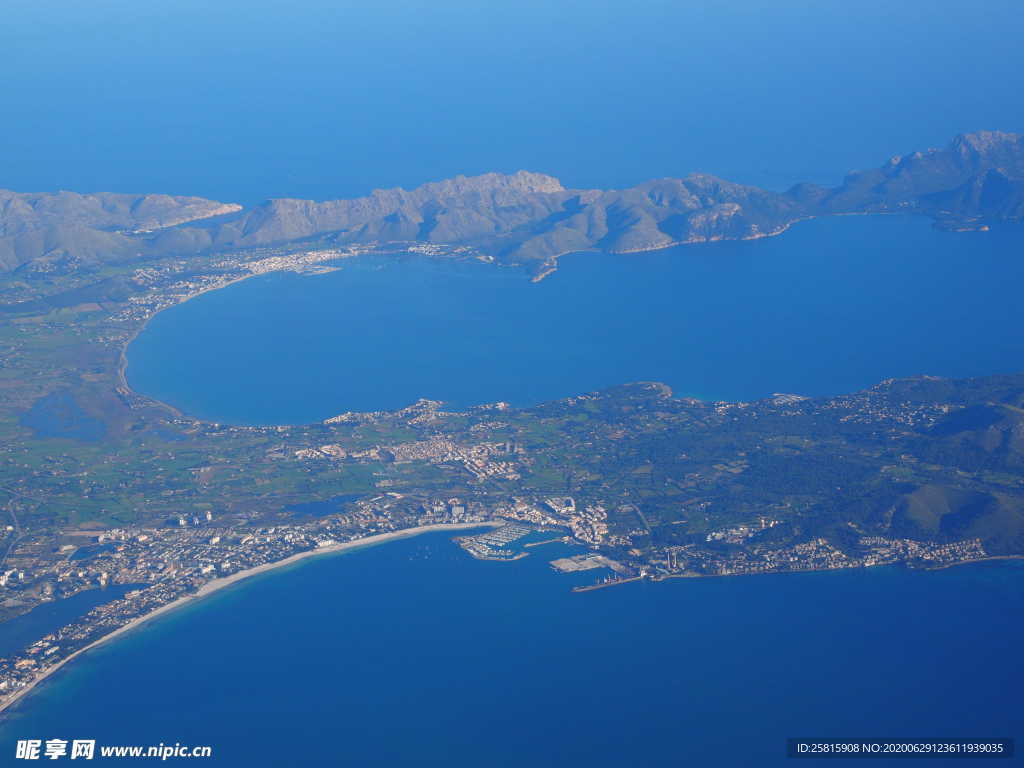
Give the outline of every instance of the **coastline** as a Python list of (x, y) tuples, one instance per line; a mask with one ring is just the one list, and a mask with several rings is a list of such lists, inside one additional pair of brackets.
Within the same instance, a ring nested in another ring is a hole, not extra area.
[(943, 570), (959, 566), (985, 562), (1015, 560), (1024, 560), (1024, 555), (1010, 554), (1012, 555), (991, 555), (984, 557), (958, 561), (944, 564), (920, 568), (920, 570), (929, 571), (934, 571)]
[(193, 594), (183, 596), (152, 611), (136, 618), (75, 652), (43, 672), (28, 685), (0, 700), (0, 716), (60, 669), (88, 651), (178, 608), (196, 602), (240, 581), (314, 557), (374, 546), (392, 541), (440, 531), (454, 531), (488, 527), (500, 527), (506, 523), (491, 521), (449, 524), (442, 523), (413, 527), (366, 537), (297, 553), (283, 559), (253, 567), (205, 583)]
[(913, 571), (933, 572), (973, 564), (1002, 561), (1024, 560), (1024, 555), (992, 555), (983, 557), (962, 560), (938, 565), (924, 566), (910, 566), (905, 562), (897, 561), (877, 566), (851, 566), (839, 568), (815, 568), (796, 570), (729, 573), (696, 573), (692, 572), (660, 574), (655, 577), (639, 576), (573, 587), (572, 592), (584, 592), (613, 587), (623, 584), (646, 580), (655, 584), (672, 579), (701, 579), (752, 576), (805, 574), (810, 573), (821, 573), (880, 567), (901, 567)]
[[(167, 410), (176, 418), (201, 422), (205, 420), (189, 416), (170, 404), (132, 389), (127, 380), (127, 370), (128, 364), (127, 351), (132, 342), (143, 332), (152, 319), (164, 311), (181, 305), (200, 295), (222, 289), (260, 275), (281, 271), (296, 271), (290, 266), (283, 266), (263, 272), (251, 272), (222, 284), (208, 287), (187, 296), (179, 301), (158, 310), (143, 320), (124, 342), (119, 351), (116, 375), (116, 387), (127, 394), (147, 400), (154, 406)], [(791, 220), (770, 231), (738, 237), (709, 237), (673, 241), (661, 244), (633, 249), (606, 251), (614, 255), (627, 255), (659, 251), (681, 246), (708, 244), (716, 242), (741, 242), (775, 237), (784, 234), (796, 224), (822, 217), (810, 215)], [(566, 250), (549, 256), (542, 262), (538, 271), (530, 277), (530, 283), (538, 283), (558, 271), (560, 258), (575, 253), (602, 253), (600, 248), (583, 248)], [(828, 214), (833, 216), (846, 215), (876, 215), (880, 213), (895, 215), (902, 212), (881, 212), (867, 211), (851, 214)], [(494, 260), (478, 256), (473, 258), (488, 264), (495, 264)], [(524, 269), (528, 266), (521, 262), (508, 265)], [(330, 261), (335, 258), (350, 258), (352, 255), (340, 256), (335, 255), (323, 261)], [(406, 251), (392, 251), (382, 250), (383, 253), (402, 253)], [(381, 244), (381, 248), (386, 248), (386, 244)], [(320, 264), (319, 259), (312, 264)]]
[[(546, 257), (535, 274), (531, 277), (530, 282), (538, 283), (558, 270), (558, 262), (561, 257), (577, 253), (607, 253), (615, 255), (628, 255), (660, 251), (681, 246), (707, 244), (719, 242), (743, 242), (773, 237), (783, 234), (796, 224), (822, 217), (818, 215), (808, 215), (786, 222), (770, 232), (760, 232), (739, 237), (716, 236), (691, 238), (682, 240), (673, 240), (667, 243), (628, 249), (602, 251), (598, 248), (571, 249)], [(851, 215), (871, 215), (875, 212), (865, 212)], [(827, 214), (831, 215), (847, 215), (845, 214)]]
[[(281, 560), (265, 564), (205, 583), (193, 594), (182, 597), (134, 619), (75, 652), (43, 672), (27, 686), (0, 699), (0, 714), (5, 711), (26, 695), (37, 685), (77, 656), (121, 634), (195, 599), (207, 596), (236, 582), (316, 555), (336, 553), (439, 530), (456, 530), (499, 525), (494, 523), (481, 522), (468, 524), (440, 524), (416, 527), (367, 537), (294, 554)], [(232, 285), (267, 272), (252, 272), (224, 283), (199, 290), (183, 298), (178, 302), (158, 310), (141, 322), (121, 348), (117, 376), (119, 383), (127, 391), (166, 409), (181, 418), (181, 413), (171, 405), (134, 391), (129, 386), (126, 378), (128, 345), (147, 327), (150, 320), (164, 310), (184, 303), (200, 295)], [(923, 568), (922, 570), (938, 570), (984, 560), (1020, 559), (1024, 556), (1010, 555), (967, 560)], [(613, 252), (622, 254), (646, 251), (656, 251), (683, 245), (710, 242), (709, 240), (681, 241), (635, 251)], [(782, 234), (801, 219), (790, 223), (777, 231), (744, 238), (728, 238), (736, 241), (772, 237)], [(634, 578), (580, 588), (574, 591), (587, 591), (639, 580)], [(754, 574), (673, 574), (663, 578), (680, 578), (709, 577), (721, 575), (758, 575)], [(535, 278), (533, 282), (538, 282), (557, 267), (557, 262), (551, 270)], [(878, 215), (877, 212), (864, 212), (850, 215)], [(568, 251), (565, 253), (579, 253), (582, 251)], [(288, 267), (283, 269), (271, 271), (288, 271)]]
[(132, 395), (147, 400), (156, 406), (168, 410), (176, 418), (186, 418), (185, 414), (175, 407), (158, 399), (139, 393), (130, 387), (127, 380), (127, 371), (128, 363), (127, 352), (128, 348), (145, 329), (153, 318), (167, 310), (181, 305), (203, 294), (215, 291), (246, 280), (260, 274), (253, 272), (237, 278), (221, 285), (205, 288), (187, 296), (180, 301), (157, 310), (143, 320), (138, 327), (129, 336), (122, 345), (119, 353), (117, 370), (116, 375), (117, 387)]
[[(117, 364), (115, 389), (147, 401), (159, 408), (165, 409), (176, 418), (202, 422), (203, 420), (189, 416), (170, 404), (132, 389), (127, 380), (127, 371), (128, 363), (127, 352), (129, 347), (147, 327), (153, 318), (165, 311), (182, 305), (191, 300), (204, 294), (220, 290), (255, 277), (273, 273), (290, 271), (300, 274), (321, 274), (336, 271), (337, 267), (324, 266), (324, 262), (328, 262), (350, 258), (356, 254), (325, 250), (321, 251), (304, 251), (300, 253), (321, 255), (304, 265), (282, 265), (261, 271), (252, 271), (223, 283), (206, 287), (185, 296), (178, 301), (158, 309), (141, 321), (137, 328), (132, 332), (120, 347)], [(321, 270), (314, 272), (304, 272), (303, 269), (317, 268)]]

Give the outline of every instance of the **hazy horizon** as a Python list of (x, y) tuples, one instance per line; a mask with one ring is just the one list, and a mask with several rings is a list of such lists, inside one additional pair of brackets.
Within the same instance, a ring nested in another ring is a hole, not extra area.
[(251, 205), (269, 197), (330, 198), (361, 196), (376, 188), (406, 187), (463, 174), (525, 169), (555, 175), (569, 188), (626, 187), (654, 178), (700, 172), (779, 190), (802, 180), (836, 185), (848, 170), (876, 166), (890, 156), (944, 144), (955, 134), (981, 129), (1024, 131), (1024, 102), (1006, 95), (1024, 92), (1024, 72), (1007, 66), (1024, 31), (1018, 3), (987, 2), (984, 14), (967, 15), (951, 3), (777, 3), (737, 0), (711, 8), (648, 0), (625, 6), (608, 2), (495, 2), (483, 7), (457, 0), (428, 3), (408, 0), (341, 6), (316, 0), (258, 5), (158, 0), (142, 7), (120, 0), (53, 7), (14, 0), (0, 36), (0, 66), (33, 76), (7, 80), (0, 139), (8, 150), (0, 187), (29, 192), (54, 190), (182, 193)]

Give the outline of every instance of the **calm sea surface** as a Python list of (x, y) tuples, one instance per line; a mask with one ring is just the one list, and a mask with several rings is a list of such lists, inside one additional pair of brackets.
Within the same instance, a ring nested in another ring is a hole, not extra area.
[(212, 745), (217, 766), (743, 766), (789, 765), (783, 749), (788, 736), (1020, 736), (1024, 731), (1019, 695), (1024, 680), (1017, 641), (1024, 626), (1020, 611), (1024, 570), (1020, 564), (978, 565), (922, 574), (897, 569), (670, 581), (573, 594), (569, 586), (592, 576), (558, 576), (546, 564), (562, 547), (538, 547), (527, 559), (510, 563), (475, 562), (439, 533), (340, 556), (330, 556), (238, 585), (96, 650), (48, 683), (0, 725), (0, 754), (13, 754), (14, 738), (95, 738), (101, 743)]
[[(1019, 563), (978, 565), (925, 574), (897, 569), (638, 584), (573, 595), (572, 580), (549, 571), (553, 548), (512, 564), (475, 562), (439, 535), (315, 561), (235, 587), (91, 653), (26, 700), (0, 728), (0, 755), (18, 738), (93, 738), (107, 744), (211, 744), (222, 766), (395, 765), (781, 766), (786, 737), (1003, 737), (1024, 735), (1019, 697), (1024, 681), (1016, 640), (1023, 629), (1024, 568)], [(548, 280), (531, 285), (520, 272), (479, 264), (381, 256), (344, 262), (339, 271), (322, 276), (270, 275), (210, 293), (160, 314), (129, 349), (132, 385), (205, 418), (245, 423), (310, 421), (344, 410), (394, 408), (424, 395), (466, 405), (503, 399), (524, 405), (632, 380), (663, 379), (681, 392), (716, 398), (753, 398), (779, 391), (820, 394), (866, 387), (887, 376), (927, 373), (959, 376), (1020, 369), (1024, 360), (1024, 306), (1016, 298), (1024, 277), (1024, 229), (1007, 227), (989, 233), (947, 234), (911, 217), (849, 217), (808, 222), (775, 239), (674, 249), (635, 256), (573, 255)]]
[[(554, 574), (546, 564), (562, 547), (542, 548), (514, 563), (474, 562), (439, 534), (304, 563), (227, 590), (88, 654), (24, 701), (0, 727), (0, 755), (19, 738), (94, 738), (105, 744), (209, 744), (223, 766), (394, 765), (782, 766), (786, 737), (1012, 737), (1024, 734), (1019, 697), (1024, 681), (1016, 640), (1023, 629), (1024, 567), (1018, 563), (984, 564), (925, 574), (898, 569), (673, 581), (571, 594), (572, 578)], [(547, 281), (531, 285), (520, 272), (477, 264), (382, 257), (346, 261), (339, 271), (323, 276), (271, 275), (208, 294), (159, 315), (130, 349), (132, 385), (204, 417), (242, 423), (315, 420), (342, 410), (391, 408), (428, 395), (464, 405), (500, 399), (526, 404), (631, 380), (661, 379), (683, 392), (722, 398), (750, 398), (781, 390), (815, 394), (853, 390), (888, 376), (925, 372), (960, 376), (1021, 368), (1023, 310), (1015, 295), (1024, 272), (1021, 228), (958, 235), (936, 232), (925, 221), (893, 217), (849, 217), (804, 223), (778, 238), (617, 257), (578, 253)]]
[[(721, 3), (588, 0), (381, 0), (376, 3), (98, 0), (80, 4), (8, 0), (1, 27), (3, 188), (192, 193), (250, 205), (270, 196), (333, 198), (468, 173), (529, 169), (557, 174), (571, 187), (627, 186), (655, 177), (701, 171), (779, 189), (801, 180), (836, 184), (843, 173), (980, 128), (1024, 130), (1023, 16), (1017, 0), (992, 0), (966, 14), (962, 3), (729, 0)], [(0, 725), (0, 763), (11, 762), (16, 738), (94, 738), (105, 744), (211, 744), (217, 766), (780, 766), (787, 736), (1023, 736), (1019, 646), (1024, 569), (1018, 564), (982, 565), (925, 574), (896, 570), (638, 584), (575, 595), (545, 564), (556, 548), (513, 563), (473, 562), (439, 535), (311, 562), (227, 590), (94, 651), (35, 692)], [(898, 374), (975, 375), (1023, 368), (1021, 229), (952, 236), (914, 219), (867, 217), (808, 222), (773, 240), (685, 248), (627, 257), (575, 255), (539, 286), (512, 270), (424, 261), (359, 260), (327, 276), (272, 275), (209, 294), (160, 315), (130, 349), (132, 385), (198, 416), (236, 423), (305, 423), (340, 411), (399, 407), (425, 395), (465, 405), (502, 399), (525, 405), (632, 380), (661, 379), (683, 394), (743, 400), (781, 391), (815, 394), (849, 391)], [(17, 631), (37, 631), (54, 617), (38, 615)]]
[(550, 173), (576, 188), (629, 186), (650, 179), (699, 171), (778, 189), (802, 180), (836, 184), (849, 169), (878, 166), (892, 155), (943, 145), (956, 133), (981, 129), (1024, 130), (1024, 68), (1020, 62), (1024, 23), (1018, 0), (988, 0), (972, 14), (958, 1), (724, 0), (712, 3), (663, 0), (378, 0), (374, 2), (209, 0), (92, 0), (88, 3), (5, 0), (0, 39), (3, 105), (0, 145), (6, 149), (0, 187), (26, 191), (59, 190), (182, 193), (252, 205), (268, 197), (339, 198), (464, 174), (525, 169)]
[(750, 400), (778, 392), (817, 395), (856, 391), (888, 377), (914, 375), (968, 376), (1024, 370), (1024, 305), (1018, 293), (1024, 278), (1024, 226), (1004, 227), (985, 233), (949, 233), (933, 230), (927, 220), (892, 216), (854, 216), (806, 221), (775, 238), (682, 247), (637, 255), (576, 254), (564, 258), (559, 271), (535, 285), (519, 271), (477, 263), (452, 264), (421, 259), (359, 258), (326, 275), (272, 274), (209, 293), (158, 315), (128, 350), (130, 385), (199, 417), (230, 423), (302, 423), (353, 410), (395, 409), (425, 396), (463, 406), (503, 400), (523, 406), (632, 381), (655, 380), (668, 383), (679, 393), (710, 399)]

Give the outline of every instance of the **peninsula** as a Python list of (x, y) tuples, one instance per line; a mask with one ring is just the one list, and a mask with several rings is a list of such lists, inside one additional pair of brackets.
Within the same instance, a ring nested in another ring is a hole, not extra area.
[(0, 621), (18, 616), (43, 603), (112, 584), (142, 584), (0, 661), (0, 695), (8, 704), (84, 649), (181, 601), (297, 557), (375, 542), (437, 526), (503, 526), (496, 533), (463, 541), (466, 551), (487, 560), (511, 560), (525, 555), (507, 548), (530, 529), (580, 546), (582, 558), (560, 562), (566, 570), (595, 569), (598, 584), (663, 578), (869, 567), (888, 563), (930, 568), (1024, 553), (1024, 374), (953, 380), (924, 377), (888, 381), (849, 395), (818, 398), (781, 394), (753, 402), (705, 402), (676, 396), (661, 383), (635, 383), (522, 409), (498, 403), (454, 412), (429, 399), (392, 412), (342, 413), (317, 424), (243, 427), (198, 421), (130, 390), (123, 376), (124, 348), (154, 314), (191, 297), (267, 271), (319, 269), (369, 251), (413, 253), (438, 258), (481, 258), (544, 272), (562, 251), (592, 248), (623, 252), (712, 239), (764, 237), (808, 216), (856, 212), (923, 213), (950, 230), (1021, 219), (1022, 139), (988, 131), (958, 138), (948, 148), (895, 159), (878, 170), (851, 175), (833, 191), (804, 185), (776, 194), (697, 175), (614, 192), (566, 190), (554, 179), (535, 174), (489, 175), (331, 203), (274, 201), (249, 212), (194, 198), (9, 195), (0, 214), (0, 389), (0, 506)]
[(27, 274), (61, 272), (170, 255), (183, 256), (240, 249), (315, 242), (326, 249), (359, 244), (415, 243), (471, 249), (482, 258), (525, 267), (535, 276), (551, 272), (561, 254), (591, 250), (624, 253), (654, 250), (680, 244), (778, 235), (799, 220), (818, 216), (854, 213), (913, 213), (932, 217), (939, 226), (950, 229), (982, 228), (994, 221), (1018, 221), (1024, 218), (1024, 136), (996, 131), (981, 131), (956, 137), (946, 148), (893, 157), (879, 168), (851, 173), (834, 189), (800, 183), (781, 193), (733, 183), (707, 174), (652, 180), (624, 190), (569, 189), (552, 176), (522, 171), (509, 175), (493, 173), (426, 184), (413, 190), (378, 190), (361, 199), (324, 201), (274, 199), (249, 210), (201, 199), (154, 196), (0, 193), (0, 268)]

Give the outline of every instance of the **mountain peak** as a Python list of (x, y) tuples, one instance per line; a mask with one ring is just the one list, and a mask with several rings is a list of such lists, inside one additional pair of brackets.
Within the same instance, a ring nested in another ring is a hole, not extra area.
[(414, 189), (412, 193), (426, 192), (434, 196), (462, 195), (468, 193), (481, 193), (501, 191), (511, 191), (528, 194), (564, 192), (564, 187), (557, 178), (545, 174), (521, 170), (511, 174), (492, 172), (474, 176), (457, 175), (453, 178), (441, 181), (428, 183)]
[(1022, 137), (1020, 134), (989, 130), (981, 130), (970, 133), (961, 134), (954, 138), (950, 146), (951, 150), (962, 157), (980, 160), (986, 160), (1010, 152), (1019, 151)]

